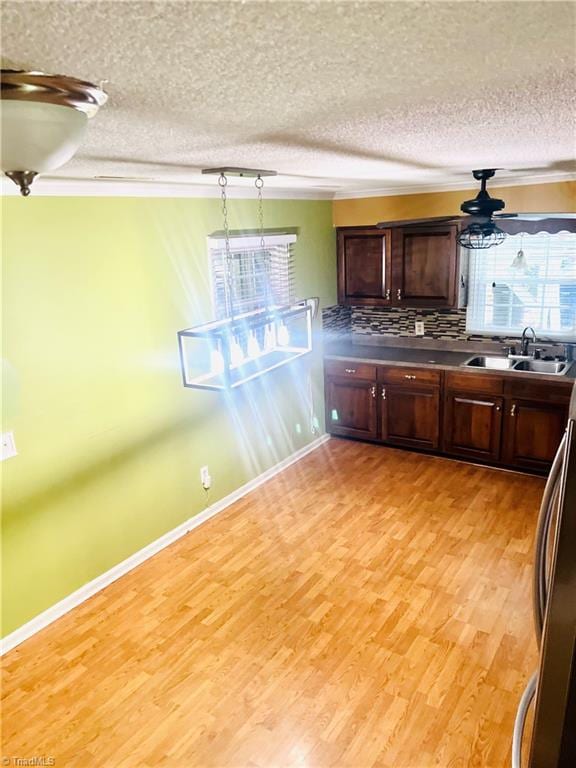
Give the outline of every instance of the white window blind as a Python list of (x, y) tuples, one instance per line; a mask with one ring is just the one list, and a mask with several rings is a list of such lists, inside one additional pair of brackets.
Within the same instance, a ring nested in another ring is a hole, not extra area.
[[(291, 304), (295, 301), (293, 245), (296, 241), (296, 235), (287, 234), (283, 235), (265, 235), (264, 239), (266, 248), (262, 250), (259, 236), (230, 236), (231, 259), (228, 267), (226, 258), (225, 241), (220, 237), (212, 237), (208, 238), (212, 281), (212, 286), (215, 315), (219, 319), (229, 316), (232, 308), (235, 315), (255, 310), (266, 306)], [(230, 269), (231, 281), (227, 277), (227, 269)]]
[[(507, 237), (504, 243), (489, 250), (470, 251), (470, 260), (467, 329), (470, 333), (497, 335), (519, 335), (525, 326), (532, 326), (541, 338), (576, 339), (576, 233), (561, 232), (557, 234), (515, 235)], [(517, 254), (522, 249), (524, 256)]]

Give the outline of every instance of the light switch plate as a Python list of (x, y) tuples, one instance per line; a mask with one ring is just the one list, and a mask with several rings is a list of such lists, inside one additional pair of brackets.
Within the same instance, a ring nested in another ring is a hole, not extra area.
[(17, 452), (13, 432), (8, 432), (2, 433), (1, 438), (1, 455), (0, 460), (3, 461), (7, 459), (17, 455)]

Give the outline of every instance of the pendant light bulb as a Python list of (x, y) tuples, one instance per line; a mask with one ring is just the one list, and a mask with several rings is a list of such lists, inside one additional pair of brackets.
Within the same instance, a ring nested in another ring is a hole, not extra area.
[(268, 324), (265, 329), (264, 340), (264, 347), (265, 351), (273, 350), (276, 346), (276, 341), (275, 326), (272, 324)]
[(222, 374), (224, 371), (225, 365), (223, 356), (220, 350), (217, 348), (212, 350), (211, 355), (211, 372), (216, 375)]
[(230, 348), (230, 355), (232, 366), (236, 367), (242, 364), (244, 360), (244, 353), (241, 346), (238, 341), (236, 337), (234, 337), (231, 343)]
[(249, 358), (254, 359), (258, 357), (261, 353), (260, 346), (254, 332), (250, 332), (248, 339), (247, 350)]
[(278, 342), (279, 346), (288, 346), (290, 342), (290, 337), (289, 332), (287, 327), (283, 322), (278, 329)]

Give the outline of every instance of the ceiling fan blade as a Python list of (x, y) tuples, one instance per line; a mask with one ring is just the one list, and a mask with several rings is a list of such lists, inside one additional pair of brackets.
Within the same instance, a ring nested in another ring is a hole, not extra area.
[(375, 226), (380, 229), (404, 226), (410, 226), (427, 225), (434, 222), (443, 223), (455, 222), (467, 217), (457, 216), (439, 216), (441, 217), (436, 217), (413, 219), (398, 220), (389, 222), (387, 221), (380, 222)]

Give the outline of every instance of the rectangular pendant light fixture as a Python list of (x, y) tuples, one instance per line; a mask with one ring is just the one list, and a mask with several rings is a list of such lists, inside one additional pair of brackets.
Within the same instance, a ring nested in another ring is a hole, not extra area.
[(237, 167), (204, 169), (203, 173), (219, 175), (218, 183), (221, 191), (227, 278), (230, 282), (230, 296), (229, 317), (189, 328), (178, 332), (178, 339), (182, 378), (185, 387), (215, 391), (231, 390), (312, 352), (312, 318), (317, 309), (317, 300), (311, 299), (284, 306), (267, 305), (259, 309), (239, 315), (235, 315), (230, 264), (232, 258), (229, 240), (226, 187), (228, 175), (254, 177), (257, 192), (260, 241), (259, 248), (266, 252), (263, 218), (262, 198), (263, 176), (274, 176), (277, 172)]
[(223, 390), (232, 389), (307, 354), (312, 350), (312, 324), (313, 302), (305, 300), (290, 306), (268, 308), (221, 320), (211, 322), (178, 332), (179, 350), (183, 383), (185, 387), (210, 390)]

